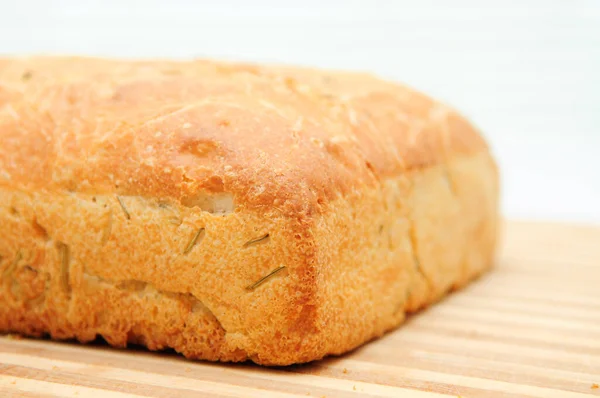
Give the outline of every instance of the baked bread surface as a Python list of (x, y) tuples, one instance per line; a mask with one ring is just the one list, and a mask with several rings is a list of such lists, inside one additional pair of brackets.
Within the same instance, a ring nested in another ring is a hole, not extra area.
[(486, 144), (472, 125), (451, 109), (411, 89), (363, 74), (205, 61), (134, 61), (62, 57), (0, 58), (0, 331), (91, 341), (100, 335), (115, 347), (137, 342), (155, 350), (171, 347), (191, 358), (228, 361), (252, 360), (260, 364), (281, 365), (308, 361), (350, 350), (400, 324), (406, 313), (420, 309), (473, 278), (492, 264), (497, 235), (498, 171)]

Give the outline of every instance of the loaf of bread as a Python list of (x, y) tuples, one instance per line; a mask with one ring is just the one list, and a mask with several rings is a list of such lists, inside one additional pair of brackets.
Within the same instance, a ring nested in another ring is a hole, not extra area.
[(0, 331), (88, 342), (100, 337), (112, 345), (142, 344), (152, 350), (172, 348), (189, 358), (280, 365), (304, 362), (348, 351), (401, 324), (406, 314), (427, 306), (486, 270), (493, 263), (498, 225), (498, 173), (485, 141), (471, 124), (448, 107), (406, 87), (363, 74), (206, 61), (137, 61), (60, 57), (0, 58)]

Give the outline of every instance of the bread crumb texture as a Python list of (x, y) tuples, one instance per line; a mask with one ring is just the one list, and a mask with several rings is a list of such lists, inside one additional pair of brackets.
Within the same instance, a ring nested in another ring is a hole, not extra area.
[(455, 111), (411, 89), (363, 74), (207, 61), (130, 61), (84, 58), (37, 57), (0, 59), (0, 331), (88, 342), (100, 336), (115, 347), (141, 343), (153, 351), (171, 347), (187, 357), (217, 361), (251, 361), (267, 365), (287, 365), (344, 353), (399, 325), (407, 313), (423, 308), (482, 272), (492, 264), (497, 235), (498, 179), (497, 167), (480, 133)]

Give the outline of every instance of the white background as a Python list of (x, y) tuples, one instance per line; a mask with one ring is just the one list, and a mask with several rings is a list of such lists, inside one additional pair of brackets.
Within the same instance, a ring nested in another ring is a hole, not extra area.
[(0, 0), (0, 54), (69, 53), (114, 56), (216, 57), (365, 70), (409, 84), (457, 107), (484, 131), (499, 159), (503, 176), (503, 210), (510, 217), (551, 219), (600, 223), (600, 23), (600, 0), (415, 1), (235, 0), (213, 1), (93, 1), (87, 0), (37, 1)]

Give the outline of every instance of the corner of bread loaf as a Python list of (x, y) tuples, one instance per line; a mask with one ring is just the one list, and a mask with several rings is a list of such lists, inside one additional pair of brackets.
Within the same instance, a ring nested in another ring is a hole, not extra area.
[(294, 319), (295, 328), (288, 338), (295, 346), (286, 346), (267, 363), (282, 365), (319, 359), (325, 356), (345, 353), (399, 325), (408, 314), (433, 303), (452, 290), (461, 287), (492, 265), (496, 248), (498, 213), (497, 175), (494, 163), (486, 149), (476, 153), (456, 157), (449, 162), (411, 170), (330, 200), (318, 201), (321, 205), (311, 216), (303, 227), (308, 250), (299, 251), (304, 257), (299, 264), (305, 286), (290, 286), (290, 292), (303, 291), (303, 299), (296, 301), (298, 318)]
[(250, 292), (260, 301), (277, 290), (277, 296), (272, 295), (270, 302), (265, 301), (264, 311), (260, 318), (248, 319), (253, 325), (245, 329), (245, 341), (243, 349), (249, 359), (259, 364), (280, 366), (317, 360), (329, 355), (341, 354), (381, 334), (404, 319), (405, 294), (410, 278), (408, 271), (414, 262), (409, 249), (402, 251), (398, 258), (387, 258), (389, 236), (386, 230), (385, 246), (381, 248), (383, 208), (382, 201), (394, 201), (391, 197), (382, 197), (379, 189), (369, 187), (347, 196), (340, 195), (333, 199), (304, 200), (302, 192), (297, 192), (297, 200), (291, 202), (280, 224), (288, 246), (285, 262), (284, 278), (270, 285), (266, 282), (263, 291)]

